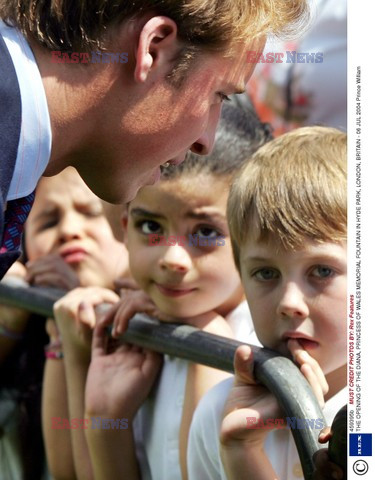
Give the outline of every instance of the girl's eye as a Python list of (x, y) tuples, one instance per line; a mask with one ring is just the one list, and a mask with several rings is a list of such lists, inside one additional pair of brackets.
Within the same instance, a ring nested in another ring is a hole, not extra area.
[(137, 225), (140, 229), (142, 233), (147, 235), (152, 234), (161, 234), (162, 230), (162, 229), (159, 223), (155, 221), (149, 220), (144, 220), (146, 221), (142, 221)]
[(104, 214), (102, 204), (99, 202), (97, 203), (93, 202), (95, 203), (90, 203), (76, 206), (76, 209), (78, 212), (86, 217), (91, 218), (98, 217)]
[(330, 278), (334, 274), (334, 270), (332, 268), (322, 265), (318, 265), (311, 270), (311, 275), (319, 279), (323, 279)]
[(54, 227), (58, 224), (58, 219), (54, 218), (51, 218), (42, 223), (39, 227), (38, 230), (40, 232), (50, 229)]
[(88, 211), (81, 212), (82, 215), (88, 219), (94, 219), (99, 217), (103, 215), (103, 213), (99, 211), (90, 210), (86, 210)]
[(280, 275), (278, 271), (274, 269), (270, 268), (262, 268), (253, 273), (252, 276), (258, 280), (263, 281), (268, 281), (273, 280), (279, 278)]
[(60, 217), (57, 213), (55, 214), (57, 215), (53, 214), (46, 216), (42, 219), (41, 219), (40, 223), (38, 222), (37, 228), (37, 232), (42, 232), (45, 230), (56, 227), (60, 222)]
[(198, 235), (199, 237), (208, 238), (215, 238), (219, 236), (220, 236), (219, 232), (213, 228), (207, 227), (202, 227), (198, 229), (197, 228), (195, 235)]
[(95, 217), (99, 217), (103, 215), (103, 210), (99, 208), (90, 208), (92, 209), (87, 209), (84, 213), (85, 216), (95, 218)]

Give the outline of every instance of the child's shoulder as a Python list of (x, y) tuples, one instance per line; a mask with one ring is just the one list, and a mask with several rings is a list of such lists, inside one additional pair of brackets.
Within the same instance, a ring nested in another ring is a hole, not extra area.
[(233, 376), (222, 381), (209, 390), (201, 399), (195, 412), (194, 411), (193, 422), (199, 423), (205, 420), (218, 420), (219, 427), (221, 424), (221, 417), (224, 406), (233, 385), (234, 378)]
[(226, 400), (233, 385), (234, 377), (231, 377), (217, 384), (204, 395), (200, 401), (194, 413), (192, 423), (190, 428), (188, 444), (188, 468), (189, 478), (198, 478), (201, 480), (219, 480), (226, 479), (220, 457), (220, 453), (219, 438), (221, 426), (222, 414)]
[(255, 345), (262, 346), (256, 336), (253, 323), (250, 312), (249, 307), (246, 301), (242, 301), (239, 305), (228, 314), (225, 318), (232, 330), (235, 339)]
[(339, 391), (327, 401), (323, 409), (324, 416), (328, 425), (331, 425), (335, 416), (342, 406), (344, 406), (347, 402), (347, 393), (346, 388)]

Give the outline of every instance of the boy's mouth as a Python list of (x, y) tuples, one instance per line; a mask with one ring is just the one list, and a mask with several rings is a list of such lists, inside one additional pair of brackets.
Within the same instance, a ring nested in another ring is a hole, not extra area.
[(163, 285), (156, 283), (155, 284), (156, 286), (163, 295), (171, 297), (178, 297), (186, 295), (197, 289), (194, 288), (188, 288), (176, 287), (167, 285)]
[(288, 331), (283, 334), (283, 340), (287, 343), (289, 339), (297, 340), (303, 349), (307, 350), (311, 350), (315, 349), (319, 347), (319, 343), (311, 337), (302, 333), (298, 332), (297, 332)]

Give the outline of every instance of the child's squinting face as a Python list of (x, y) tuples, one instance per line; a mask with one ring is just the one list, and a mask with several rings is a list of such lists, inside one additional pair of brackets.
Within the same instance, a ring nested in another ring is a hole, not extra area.
[(82, 286), (94, 286), (112, 287), (114, 279), (123, 274), (127, 266), (127, 254), (123, 244), (115, 239), (110, 226), (104, 214), (102, 203), (98, 197), (92, 193), (73, 169), (68, 169), (54, 177), (42, 178), (37, 188), (37, 192), (35, 201), (26, 224), (26, 252), (30, 260), (36, 260), (48, 254), (57, 253), (76, 272)]
[[(187, 318), (214, 311), (224, 316), (237, 306), (243, 298), (243, 292), (238, 274), (233, 261), (226, 216), (226, 205), (228, 193), (228, 179), (219, 179), (207, 174), (202, 174), (193, 178), (189, 176), (161, 182), (155, 186), (143, 188), (130, 204), (128, 214), (127, 243), (131, 273), (139, 285), (152, 299), (161, 311), (176, 318)], [(185, 245), (150, 245), (150, 234), (155, 234), (168, 238), (169, 236), (184, 237), (188, 240)], [(207, 239), (213, 241), (215, 246), (198, 246)], [(189, 235), (195, 235), (198, 243), (189, 245)], [(224, 241), (217, 241), (219, 237), (224, 237)]]
[(288, 355), (287, 341), (292, 338), (297, 339), (301, 345), (319, 364), (325, 374), (332, 372), (346, 363), (346, 303), (347, 295), (346, 278), (347, 266), (346, 243), (318, 243), (307, 240), (302, 250), (293, 251), (284, 249), (273, 241), (266, 243), (257, 242), (250, 238), (241, 246), (241, 275), (257, 335), (262, 345)]

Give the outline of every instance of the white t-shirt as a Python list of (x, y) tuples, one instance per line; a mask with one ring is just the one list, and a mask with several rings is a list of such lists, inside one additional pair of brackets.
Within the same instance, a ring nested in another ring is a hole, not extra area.
[[(223, 480), (227, 479), (220, 457), (220, 450), (219, 439), (223, 409), (233, 383), (233, 377), (221, 382), (210, 390), (201, 400), (194, 414), (190, 429), (188, 445), (188, 477), (192, 480)], [(297, 480), (303, 478), (303, 474), (296, 447), (290, 429), (280, 429), (270, 431), (267, 436), (265, 444), (265, 451), (272, 464), (275, 471), (279, 478), (283, 480)], [(347, 395), (344, 388), (328, 401), (323, 410), (328, 425), (332, 424), (333, 419), (337, 412), (346, 403)]]
[[(185, 392), (185, 388), (189, 363), (185, 360), (165, 355), (164, 362), (159, 381), (137, 414), (133, 425), (137, 455), (143, 480), (177, 480), (181, 479), (179, 456), (179, 436)], [(255, 334), (247, 302), (243, 302), (226, 317), (226, 319), (234, 332), (234, 338), (256, 345), (260, 345)], [(190, 477), (195, 480), (200, 480), (199, 477)]]
[(16, 72), (20, 88), (22, 109), (21, 129), (15, 168), (6, 200), (11, 200), (27, 196), (35, 190), (37, 183), (47, 166), (51, 153), (52, 135), (47, 100), (41, 76), (33, 53), (28, 43), (18, 29), (7, 26), (0, 20), (0, 32), (11, 56)]

